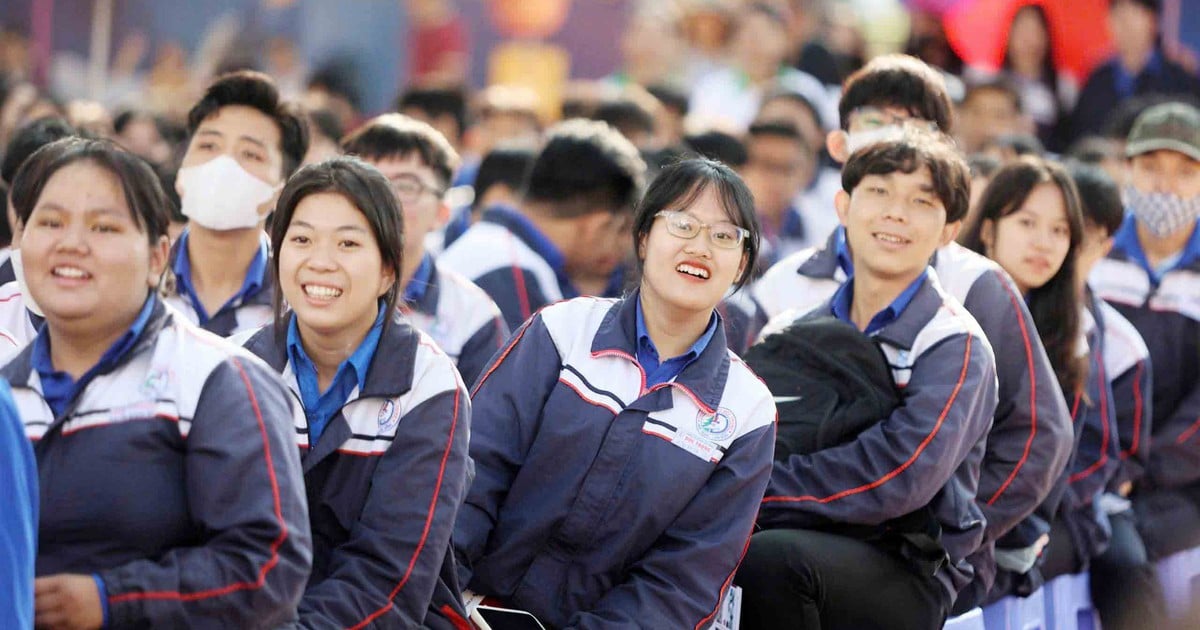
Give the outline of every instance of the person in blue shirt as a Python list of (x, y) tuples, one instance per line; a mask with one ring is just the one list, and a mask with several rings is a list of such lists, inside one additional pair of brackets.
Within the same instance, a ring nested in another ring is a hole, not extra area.
[(642, 273), (639, 285), (624, 299), (577, 298), (546, 307), (520, 328), (476, 384), (471, 449), (476, 475), (456, 524), (454, 542), (462, 584), (473, 592), (528, 611), (552, 628), (701, 628), (713, 621), (752, 530), (755, 511), (769, 477), (775, 434), (775, 407), (767, 388), (727, 349), (723, 323), (713, 310), (731, 288), (749, 281), (760, 238), (751, 196), (741, 179), (724, 164), (695, 158), (664, 167), (635, 212), (632, 241)]
[(1151, 106), (1137, 117), (1126, 141), (1127, 173), (1123, 193), (1127, 214), (1114, 235), (1110, 256), (1098, 262), (1090, 277), (1093, 289), (1135, 326), (1148, 347), (1153, 378), (1152, 432), (1148, 466), (1131, 495), (1142, 537), (1152, 560), (1200, 545), (1200, 378), (1200, 280), (1200, 109), (1192, 105), (1174, 102)]
[(604, 295), (615, 272), (629, 258), (628, 235), (632, 209), (643, 192), (646, 166), (634, 146), (606, 123), (572, 119), (551, 129), (530, 171), (522, 198), (516, 207), (496, 206), (485, 209), (482, 217), (439, 257), (443, 264), (473, 281), (493, 298), (511, 329), (516, 329), (542, 306), (582, 295)]
[(189, 141), (176, 180), (183, 215), (188, 218), (188, 228), (177, 240), (171, 254), (169, 281), (163, 286), (166, 302), (208, 331), (225, 336), (256, 328), (270, 321), (272, 288), (268, 271), (270, 252), (263, 228), (284, 182), (300, 166), (309, 145), (308, 124), (296, 105), (282, 100), (272, 79), (261, 73), (241, 71), (217, 77), (188, 113)]
[(0, 380), (0, 452), (5, 454), (0, 459), (0, 496), (6, 497), (6, 508), (0, 511), (0, 625), (13, 628), (30, 628), (34, 622), (34, 561), (37, 546), (36, 542), (38, 506), (37, 472), (33, 454), (7, 382)]
[(471, 404), (452, 360), (427, 336), (402, 319), (396, 309), (401, 293), (405, 227), (392, 185), (378, 170), (355, 158), (341, 157), (300, 169), (283, 190), (271, 232), (277, 285), (275, 322), (254, 333), (245, 346), (281, 373), (305, 408), (293, 431), (301, 453), (313, 534), (313, 570), (299, 605), (301, 627), (462, 628), (465, 617), (449, 542), (453, 524), (467, 487)]
[(942, 288), (930, 261), (935, 251), (953, 240), (967, 211), (969, 178), (967, 164), (948, 138), (911, 126), (898, 139), (872, 144), (851, 154), (843, 171), (844, 190), (834, 198), (853, 261), (853, 274), (826, 302), (804, 317), (832, 316), (850, 323), (878, 343), (889, 364), (902, 404), (847, 442), (807, 454), (795, 453), (776, 463), (757, 520), (762, 531), (754, 535), (735, 581), (743, 590), (741, 628), (941, 628), (958, 591), (973, 578), (973, 566), (966, 559), (979, 548), (984, 537), (984, 518), (975, 498), (985, 440), (997, 402), (996, 367), (990, 344), (975, 319)]
[(416, 327), (430, 336), (454, 360), (465, 383), (471, 384), (507, 338), (509, 331), (497, 306), (485, 292), (463, 276), (441, 264), (425, 242), (438, 223), (444, 222), (449, 210), (442, 199), (459, 157), (444, 137), (430, 125), (399, 114), (385, 114), (367, 122), (342, 140), (342, 151), (360, 158), (375, 167), (387, 178), (401, 207), (404, 224), (403, 261), (399, 284), (401, 295), (398, 306)]
[(67, 138), (41, 148), (18, 171), (11, 197), (24, 228), (21, 246), (30, 293), (45, 313), (45, 323), (31, 343), (0, 372), (10, 385), (37, 460), (41, 500), (35, 590), (36, 626), (49, 628), (150, 627), (276, 627), (291, 623), (311, 565), (311, 546), (299, 459), (289, 435), (293, 416), (299, 409), (276, 374), (245, 352), (188, 322), (158, 299), (156, 286), (168, 261), (168, 201), (155, 174), (142, 159), (108, 142)]

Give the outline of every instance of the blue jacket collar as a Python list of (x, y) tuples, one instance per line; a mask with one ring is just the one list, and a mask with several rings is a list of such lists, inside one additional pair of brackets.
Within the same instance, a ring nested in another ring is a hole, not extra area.
[(485, 210), (480, 220), (502, 226), (523, 242), (542, 258), (554, 271), (561, 291), (565, 299), (576, 297), (579, 293), (570, 280), (566, 272), (566, 258), (562, 251), (525, 216), (515, 208), (499, 205), (495, 205)]
[(844, 240), (844, 229), (840, 225), (827, 239), (823, 247), (819, 249), (797, 269), (797, 274), (809, 277), (834, 279), (840, 267), (838, 253), (839, 249), (838, 244), (840, 239)]
[[(1162, 278), (1150, 266), (1139, 239), (1135, 217), (1130, 211), (1125, 217), (1120, 227), (1113, 235), (1114, 241), (1110, 257), (1119, 260), (1125, 260), (1137, 263), (1155, 283)], [(1200, 221), (1193, 226), (1193, 231), (1182, 251), (1182, 255), (1172, 269), (1200, 269)]]
[[(723, 321), (717, 314), (716, 329), (707, 345), (697, 358), (680, 373), (674, 382), (661, 384), (652, 389), (674, 386), (682, 389), (696, 400), (710, 414), (719, 406), (728, 376), (730, 363)], [(634, 291), (626, 298), (616, 301), (605, 316), (593, 340), (591, 351), (593, 356), (611, 355), (620, 356), (636, 363), (638, 334), (637, 325), (637, 307), (640, 297), (640, 289)]]
[[(925, 281), (921, 283), (904, 309), (889, 323), (883, 326), (874, 336), (878, 339), (905, 350), (911, 350), (917, 336), (936, 315), (943, 305), (943, 299), (936, 273), (931, 268), (927, 268)], [(835, 316), (831, 297), (814, 314)]]
[[(270, 242), (265, 234), (261, 234), (259, 249), (251, 263), (242, 287), (230, 301), (240, 306), (245, 304), (271, 305), (275, 288), (273, 274), (270, 269)], [(191, 267), (187, 252), (189, 233), (186, 229), (173, 246), (169, 258), (172, 262), (172, 271), (175, 277), (175, 292), (190, 303), (199, 315), (202, 311), (202, 306), (197, 303), (191, 283)], [(209, 320), (218, 313), (205, 313)]]

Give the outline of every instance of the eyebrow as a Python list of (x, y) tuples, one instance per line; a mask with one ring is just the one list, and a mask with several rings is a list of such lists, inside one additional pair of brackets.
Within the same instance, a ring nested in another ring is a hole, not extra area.
[[(360, 226), (350, 225), (345, 225), (336, 227), (334, 231), (348, 231), (364, 233), (364, 234), (369, 232)], [(291, 223), (290, 226), (301, 227), (316, 230), (317, 228), (307, 222), (296, 220)]]
[[(237, 139), (249, 142), (266, 150), (269, 148), (263, 140), (244, 134)], [(209, 128), (198, 130), (196, 136), (215, 136), (220, 138), (224, 138), (224, 134), (217, 130)]]

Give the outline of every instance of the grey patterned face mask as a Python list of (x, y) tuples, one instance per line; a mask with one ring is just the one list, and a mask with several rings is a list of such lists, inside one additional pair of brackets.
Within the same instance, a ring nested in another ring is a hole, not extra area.
[(1127, 206), (1137, 219), (1156, 236), (1164, 237), (1196, 222), (1200, 215), (1200, 194), (1186, 199), (1171, 193), (1144, 193), (1132, 186), (1127, 185), (1124, 190), (1124, 199)]

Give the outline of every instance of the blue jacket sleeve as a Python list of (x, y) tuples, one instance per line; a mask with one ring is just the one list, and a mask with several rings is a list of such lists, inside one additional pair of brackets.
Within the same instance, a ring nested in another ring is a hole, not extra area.
[(0, 379), (0, 454), (0, 496), (4, 497), (4, 508), (0, 510), (0, 603), (0, 627), (13, 628), (33, 628), (33, 583), (35, 562), (38, 506), (37, 469), (29, 440), (26, 436), (7, 382)]
[(540, 317), (536, 316), (519, 329), (478, 381), (472, 392), (473, 419), (470, 452), (475, 475), (455, 525), (454, 546), (459, 566), (460, 584), (469, 585), (474, 560), (482, 556), (511, 483), (522, 466), (539, 426), (543, 407), (559, 376), (561, 361), (556, 347)]
[(1153, 402), (1152, 375), (1149, 359), (1145, 359), (1112, 380), (1112, 389), (1120, 447), (1120, 462), (1117, 472), (1110, 483), (1109, 489), (1115, 492), (1127, 482), (1136, 483), (1142, 478), (1148, 464), (1151, 440)]
[[(1148, 474), (1158, 486), (1177, 487), (1188, 485), (1200, 479), (1200, 379), (1192, 375), (1193, 383), (1191, 389), (1180, 402), (1172, 416), (1154, 420), (1154, 438), (1151, 448), (1151, 462)], [(1176, 374), (1175, 378), (1186, 378), (1185, 374)]]
[(474, 283), (485, 291), (498, 306), (508, 327), (515, 330), (548, 302), (548, 298), (542, 293), (538, 280), (534, 274), (524, 269), (515, 266), (510, 268), (500, 268), (473, 279)]
[(848, 443), (813, 453), (791, 455), (786, 461), (776, 462), (760, 514), (760, 524), (802, 528), (831, 522), (868, 525), (876, 525), (927, 505), (949, 480), (989, 428), (996, 403), (996, 379), (993, 359), (981, 339), (959, 334), (943, 340), (917, 358), (899, 408)]
[(485, 324), (468, 339), (461, 349), (457, 362), (457, 367), (467, 388), (473, 386), (478, 377), (487, 366), (489, 362), (502, 347), (509, 335), (509, 329), (501, 317), (497, 317)]
[(981, 465), (977, 501), (986, 518), (985, 542), (998, 539), (1029, 515), (1048, 497), (1068, 463), (1074, 442), (1074, 433), (1067, 405), (1028, 309), (1009, 279), (997, 271), (986, 273), (978, 279), (963, 304), (975, 318), (990, 341), (995, 354), (999, 390), (994, 422), (989, 432), (983, 461)]
[[(467, 486), (467, 444), (470, 431), (470, 402), (461, 386), (438, 394), (404, 414), (400, 422), (403, 438), (392, 443), (373, 472), (370, 491), (360, 516), (351, 529), (348, 539), (331, 552), (328, 578), (309, 586), (299, 604), (300, 625), (307, 628), (366, 627), (379, 618), (379, 624), (407, 628), (422, 627), (450, 544), (452, 527)], [(452, 376), (441, 380), (456, 381)], [(423, 387), (419, 380), (413, 387)]]
[(745, 551), (753, 526), (755, 512), (770, 476), (775, 437), (774, 404), (768, 400), (754, 413), (771, 415), (772, 423), (740, 438), (732, 445), (706, 484), (651, 549), (627, 573), (624, 581), (610, 590), (591, 610), (576, 614), (566, 626), (582, 630), (621, 627), (676, 628), (702, 628), (713, 619)]
[(282, 381), (264, 364), (247, 356), (229, 358), (212, 372), (204, 385), (186, 441), (185, 461), (189, 512), (199, 528), (210, 535), (191, 547), (176, 548), (157, 559), (135, 561), (100, 573), (109, 594), (111, 622), (114, 627), (273, 627), (292, 622), (311, 567), (311, 538), (298, 450), (295, 445), (293, 400)]

